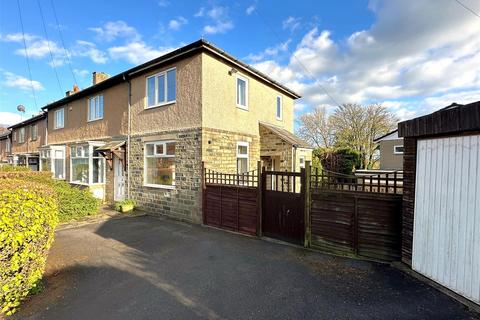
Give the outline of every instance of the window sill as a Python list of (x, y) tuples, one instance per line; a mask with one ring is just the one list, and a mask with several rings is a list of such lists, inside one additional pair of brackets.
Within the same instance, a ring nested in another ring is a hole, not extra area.
[(144, 108), (145, 110), (152, 109), (164, 106), (171, 105), (176, 103), (176, 100), (172, 101), (170, 101), (168, 102), (155, 105), (151, 106), (147, 106)]
[(149, 184), (144, 184), (143, 186), (145, 187), (161, 189), (172, 190), (176, 189), (175, 188), (175, 186), (167, 185), (163, 185)]
[(87, 123), (95, 122), (101, 120), (103, 120), (103, 116), (102, 118), (95, 119), (87, 120)]
[(281, 121), (284, 120), (280, 117), (281, 118), (277, 117), (276, 118), (277, 121)]
[(57, 127), (55, 128), (54, 126), (53, 130), (59, 130), (65, 128), (63, 127)]
[(243, 110), (248, 111), (248, 106), (245, 106), (237, 104), (236, 107), (239, 109)]
[(105, 183), (91, 183), (93, 184), (79, 182), (69, 181), (69, 183), (77, 185), (88, 186), (92, 186), (105, 185)]

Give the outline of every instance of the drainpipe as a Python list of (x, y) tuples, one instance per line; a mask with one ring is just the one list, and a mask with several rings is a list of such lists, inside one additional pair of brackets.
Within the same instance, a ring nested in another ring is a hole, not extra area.
[[(128, 111), (128, 119), (127, 140), (127, 198), (130, 199), (130, 181), (131, 177), (130, 170), (130, 162), (131, 152), (130, 154), (131, 146), (131, 83), (130, 78), (127, 82), (128, 86), (128, 107), (127, 105)], [(124, 77), (125, 79), (125, 74)]]

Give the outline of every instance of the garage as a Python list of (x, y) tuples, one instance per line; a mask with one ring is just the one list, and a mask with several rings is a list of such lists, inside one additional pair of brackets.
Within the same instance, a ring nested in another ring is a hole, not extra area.
[(399, 124), (399, 134), (405, 138), (404, 181), (405, 187), (404, 196), (402, 260), (411, 265), (412, 269), (435, 281), (458, 294), (480, 305), (480, 102), (466, 105), (453, 104), (429, 115), (413, 119)]

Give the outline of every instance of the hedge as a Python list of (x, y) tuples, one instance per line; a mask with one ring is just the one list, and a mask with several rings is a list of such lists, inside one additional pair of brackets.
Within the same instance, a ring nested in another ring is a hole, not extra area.
[(43, 275), (48, 251), (53, 241), (55, 228), (58, 222), (58, 209), (54, 191), (43, 184), (15, 179), (0, 179), (0, 305), (2, 312), (8, 315), (14, 312), (20, 303), (37, 284)]

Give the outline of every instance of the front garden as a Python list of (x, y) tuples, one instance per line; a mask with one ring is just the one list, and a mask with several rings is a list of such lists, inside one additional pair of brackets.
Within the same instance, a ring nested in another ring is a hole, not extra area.
[(33, 292), (37, 292), (44, 270), (48, 251), (53, 241), (55, 228), (59, 222), (66, 222), (80, 219), (98, 213), (100, 202), (87, 190), (74, 187), (65, 181), (53, 180), (50, 172), (32, 172), (23, 167), (1, 167), (0, 172), (0, 304), (1, 312), (8, 315), (14, 313), (23, 299)]

